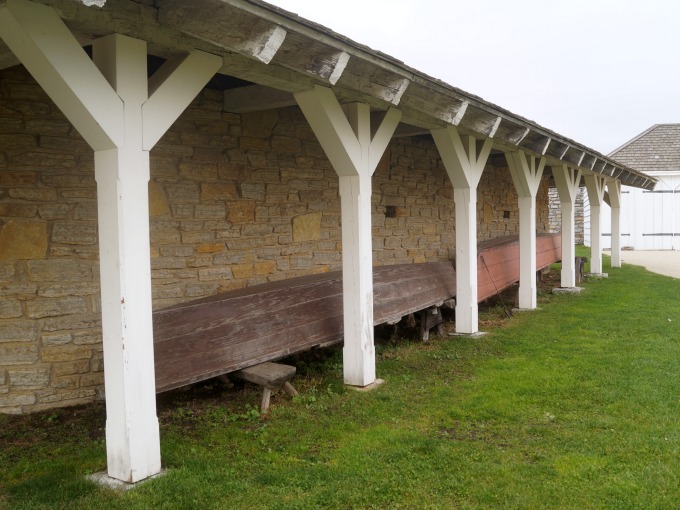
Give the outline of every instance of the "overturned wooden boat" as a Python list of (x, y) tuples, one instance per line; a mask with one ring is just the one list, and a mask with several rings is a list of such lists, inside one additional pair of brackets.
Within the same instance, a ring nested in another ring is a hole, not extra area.
[[(342, 273), (337, 271), (265, 284), (211, 296), (157, 311), (153, 313), (156, 380), (156, 391), (162, 392), (319, 346), (326, 346), (343, 340), (342, 291)], [(456, 281), (453, 261), (374, 267), (374, 325), (392, 323), (409, 314), (441, 304), (456, 296)], [(519, 248), (517, 236), (483, 243), (479, 246), (478, 263), (479, 302), (519, 280)], [(559, 260), (560, 255), (559, 236), (547, 234), (537, 237), (537, 270)]]

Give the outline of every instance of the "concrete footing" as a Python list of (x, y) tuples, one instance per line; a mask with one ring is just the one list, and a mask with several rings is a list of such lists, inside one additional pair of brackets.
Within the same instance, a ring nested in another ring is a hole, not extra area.
[(608, 278), (608, 273), (586, 273), (585, 276), (589, 278), (597, 278), (595, 279), (604, 278)]
[(164, 475), (167, 471), (163, 470), (162, 471), (145, 479), (135, 483), (130, 483), (114, 478), (110, 477), (106, 471), (99, 472), (86, 476), (87, 479), (99, 485), (118, 491), (127, 491), (135, 488), (148, 481)]
[(376, 379), (374, 382), (366, 386), (360, 387), (362, 386), (358, 386), (348, 385), (347, 387), (350, 389), (361, 392), (368, 392), (374, 390), (386, 382), (382, 379)]
[(488, 332), (477, 331), (479, 332), (471, 333), (464, 333), (452, 332), (448, 333), (448, 336), (461, 337), (468, 337), (473, 338), (485, 336)]
[(553, 294), (577, 294), (583, 291), (583, 287), (560, 287), (558, 288), (553, 288), (552, 291)]

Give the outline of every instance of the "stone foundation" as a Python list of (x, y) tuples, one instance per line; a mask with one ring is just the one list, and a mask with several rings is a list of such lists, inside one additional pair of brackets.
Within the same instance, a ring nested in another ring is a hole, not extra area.
[[(341, 268), (340, 206), (337, 177), (299, 109), (295, 107), (240, 115), (222, 112), (222, 93), (205, 89), (151, 152), (150, 215), (153, 305), (155, 309), (233, 289)], [(104, 395), (99, 283), (97, 207), (92, 151), (22, 66), (0, 71), (0, 413), (21, 413), (89, 402)], [(455, 254), (453, 191), (431, 137), (393, 139), (373, 178), (373, 252), (375, 265), (450, 260)], [(517, 198), (508, 169), (488, 166), (480, 183), (478, 196), (479, 240), (518, 233)], [(547, 179), (539, 189), (537, 228), (548, 230)]]

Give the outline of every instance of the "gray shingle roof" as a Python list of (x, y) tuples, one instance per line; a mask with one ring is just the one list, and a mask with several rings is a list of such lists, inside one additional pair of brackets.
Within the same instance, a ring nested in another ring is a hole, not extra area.
[(619, 162), (643, 172), (658, 171), (680, 171), (680, 124), (656, 124), (639, 135), (613, 151), (609, 156)]

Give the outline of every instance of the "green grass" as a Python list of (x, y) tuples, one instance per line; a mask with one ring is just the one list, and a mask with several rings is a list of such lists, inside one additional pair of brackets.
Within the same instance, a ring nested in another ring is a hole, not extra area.
[[(581, 295), (540, 295), (538, 311), (515, 315), (480, 338), (434, 338), (427, 344), (404, 340), (377, 345), (378, 375), (387, 382), (372, 393), (358, 393), (342, 386), (339, 350), (298, 359), (300, 376), (294, 382), (302, 394), (291, 402), (286, 396), (276, 395), (270, 416), (262, 417), (253, 407), (260, 400), (257, 389), (213, 387), (178, 392), (159, 404), (165, 475), (122, 494), (86, 482), (85, 475), (105, 468), (102, 405), (22, 417), (0, 416), (0, 508), (168, 509), (443, 508), (675, 509), (680, 507), (680, 346), (679, 281), (647, 272), (639, 267), (610, 268), (605, 257), (608, 279), (588, 281)], [(497, 323), (498, 309), (481, 315), (483, 323)]]

